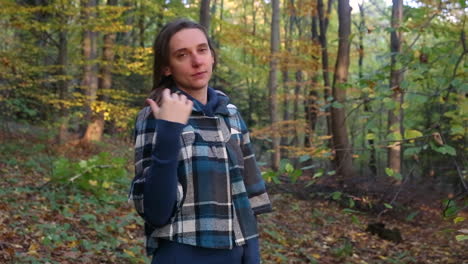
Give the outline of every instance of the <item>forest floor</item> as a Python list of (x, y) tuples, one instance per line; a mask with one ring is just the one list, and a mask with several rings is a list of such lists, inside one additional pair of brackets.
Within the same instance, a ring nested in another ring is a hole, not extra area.
[[(79, 148), (75, 146), (55, 146), (47, 139), (30, 135), (13, 135), (2, 133), (0, 139), (0, 263), (148, 263), (149, 259), (144, 256), (142, 222), (126, 199), (131, 173), (111, 189), (103, 190), (104, 195), (97, 195), (79, 188), (74, 183), (62, 184), (50, 182), (54, 161), (61, 156), (78, 161), (104, 151), (129, 160), (127, 168), (131, 172), (132, 150), (131, 144), (108, 138), (101, 144), (92, 148)], [(468, 264), (468, 241), (456, 241), (457, 230), (467, 229), (468, 221), (460, 217), (442, 218), (440, 205), (418, 201), (414, 207), (399, 211), (395, 208), (387, 208), (389, 212), (380, 215), (368, 210), (359, 210), (354, 202), (335, 191), (308, 195), (304, 185), (286, 183), (280, 186), (271, 186), (270, 196), (275, 212), (259, 216), (262, 263), (421, 263)], [(399, 230), (402, 240), (398, 242), (389, 241), (366, 231), (368, 224), (375, 222), (385, 223), (385, 227), (392, 231)], [(375, 199), (370, 196), (350, 196), (355, 200)], [(307, 194), (296, 195), (302, 191)]]

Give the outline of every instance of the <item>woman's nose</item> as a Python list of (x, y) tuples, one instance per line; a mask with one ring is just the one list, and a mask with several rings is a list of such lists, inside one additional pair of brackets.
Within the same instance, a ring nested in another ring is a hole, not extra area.
[(198, 54), (194, 54), (192, 57), (192, 66), (196, 67), (202, 64), (202, 56)]

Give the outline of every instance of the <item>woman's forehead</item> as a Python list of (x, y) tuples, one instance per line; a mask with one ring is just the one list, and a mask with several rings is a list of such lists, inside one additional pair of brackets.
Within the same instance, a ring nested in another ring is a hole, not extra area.
[(208, 44), (208, 41), (205, 35), (200, 29), (194, 28), (190, 28), (186, 29), (183, 29), (174, 34), (171, 39), (169, 43), (169, 45), (171, 52), (176, 50), (190, 48), (199, 46), (204, 44)]

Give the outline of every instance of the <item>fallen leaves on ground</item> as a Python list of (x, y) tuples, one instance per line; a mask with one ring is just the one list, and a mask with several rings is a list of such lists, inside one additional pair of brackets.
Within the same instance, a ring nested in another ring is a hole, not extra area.
[[(33, 143), (29, 139), (16, 141), (13, 145), (3, 146), (4, 151), (1, 155), (0, 170), (2, 181), (0, 181), (0, 263), (148, 263), (149, 259), (145, 257), (144, 250), (142, 221), (126, 200), (128, 185), (111, 191), (105, 196), (97, 197), (72, 185), (61, 185), (47, 184), (50, 177), (47, 166), (54, 157), (50, 157), (50, 148), (31, 148), (31, 144), (44, 144), (39, 142)], [(270, 195), (275, 212), (258, 217), (261, 237), (261, 252), (263, 263), (373, 263), (426, 263), (463, 264), (468, 263), (467, 241), (456, 242), (455, 237), (457, 230), (465, 230), (467, 221), (452, 222), (446, 221), (435, 214), (431, 217), (416, 216), (410, 221), (399, 220), (386, 215), (381, 219), (388, 227), (400, 229), (403, 237), (403, 242), (398, 244), (384, 240), (365, 231), (367, 224), (374, 221), (376, 216), (353, 210), (345, 210), (335, 202), (321, 199), (300, 200), (289, 194), (277, 193)], [(122, 143), (120, 146), (111, 142), (109, 152), (127, 157), (131, 168), (131, 146)], [(74, 155), (76, 159), (84, 156), (86, 151), (75, 152), (68, 150), (59, 155)], [(438, 211), (433, 208), (425, 208), (429, 211)], [(130, 183), (131, 174), (125, 182)]]
[(291, 194), (278, 193), (271, 196), (275, 211), (271, 214), (259, 217), (261, 233), (262, 257), (265, 263), (369, 263), (424, 263), (463, 264), (468, 263), (468, 257), (467, 244), (458, 242), (454, 239), (454, 232), (447, 231), (458, 225), (448, 221), (444, 221), (441, 217), (434, 216), (430, 219), (407, 221), (396, 220), (390, 217), (380, 219), (390, 227), (396, 227), (401, 230), (403, 242), (398, 244), (380, 238), (365, 231), (367, 224), (374, 221), (376, 217), (362, 212), (346, 213), (335, 202), (319, 199), (306, 201), (297, 199)]

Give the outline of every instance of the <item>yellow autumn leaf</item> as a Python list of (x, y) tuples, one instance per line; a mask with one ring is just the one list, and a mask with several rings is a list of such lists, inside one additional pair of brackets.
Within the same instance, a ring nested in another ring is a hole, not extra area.
[(93, 186), (97, 186), (97, 181), (93, 180), (89, 180), (88, 183)]
[(107, 189), (108, 188), (110, 187), (110, 183), (106, 181), (104, 181), (102, 185), (102, 187)]
[(32, 242), (28, 249), (28, 254), (31, 255), (38, 255), (37, 248), (38, 250), (39, 246), (37, 243), (33, 242), (33, 244)]
[(133, 257), (136, 257), (135, 254), (131, 251), (127, 249), (124, 249), (124, 252), (129, 255)]
[(67, 247), (72, 248), (74, 248), (78, 246), (78, 242), (76, 241), (72, 241), (68, 243), (67, 246)]

